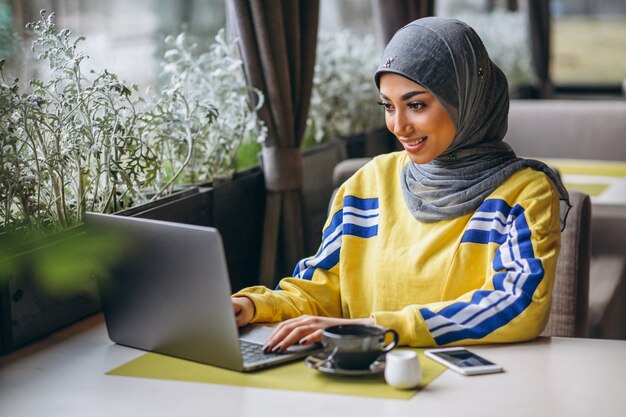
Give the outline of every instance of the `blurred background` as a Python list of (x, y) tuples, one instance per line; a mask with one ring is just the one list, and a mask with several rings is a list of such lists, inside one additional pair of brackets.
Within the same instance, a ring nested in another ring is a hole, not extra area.
[[(28, 71), (36, 70), (21, 52), (20, 41), (12, 35), (16, 32), (28, 45), (28, 34), (22, 31), (26, 22), (37, 20), (41, 9), (55, 12), (57, 25), (86, 37), (83, 49), (91, 56), (85, 66), (108, 69), (127, 82), (139, 84), (140, 90), (158, 83), (158, 62), (163, 50), (163, 40), (167, 34), (175, 33), (184, 28), (198, 38), (212, 40), (219, 29), (226, 26), (227, 14), (224, 0), (138, 0), (131, 2), (120, 0), (0, 0), (0, 55), (11, 58), (9, 63), (20, 68), (24, 79), (30, 79)], [(551, 0), (550, 5), (551, 18), (550, 35), (550, 75), (554, 84), (556, 94), (592, 96), (621, 96), (626, 72), (626, 0)], [(509, 0), (437, 0), (435, 4), (435, 15), (459, 17), (474, 26), (484, 40), (490, 52), (507, 73), (510, 82), (520, 88), (531, 82), (533, 76), (530, 66), (530, 44), (525, 1)], [(372, 35), (380, 31), (375, 22), (373, 2), (360, 0), (321, 0), (320, 5), (319, 33), (335, 33), (347, 30), (359, 36)], [(383, 41), (378, 41), (377, 46), (380, 52)]]

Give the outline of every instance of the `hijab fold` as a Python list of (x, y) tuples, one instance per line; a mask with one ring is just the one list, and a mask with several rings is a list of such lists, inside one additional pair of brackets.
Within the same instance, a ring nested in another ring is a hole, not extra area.
[(557, 173), (543, 162), (517, 157), (511, 147), (503, 141), (507, 128), (509, 105), (508, 85), (504, 74), (491, 60), (481, 40), (472, 28), (459, 20), (437, 17), (427, 17), (415, 21), (400, 29), (385, 48), (375, 78), (378, 87), (382, 73), (390, 72), (401, 75), (428, 89), (445, 108), (456, 127), (456, 135), (448, 150), (427, 164), (406, 163), (401, 176), (401, 184), (406, 204), (417, 221), (432, 222), (455, 218), (474, 212), (495, 189), (518, 170), (529, 167), (545, 173), (556, 186), (561, 202), (561, 223), (563, 228), (570, 206), (568, 194)]

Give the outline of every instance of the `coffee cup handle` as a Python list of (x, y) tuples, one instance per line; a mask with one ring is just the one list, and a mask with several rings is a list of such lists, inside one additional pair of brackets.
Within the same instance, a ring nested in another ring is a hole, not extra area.
[(389, 333), (393, 335), (393, 339), (387, 346), (386, 345), (382, 351), (383, 353), (387, 353), (388, 352), (398, 345), (399, 341), (399, 336), (397, 332), (395, 330), (391, 329), (387, 329), (384, 334), (385, 336)]

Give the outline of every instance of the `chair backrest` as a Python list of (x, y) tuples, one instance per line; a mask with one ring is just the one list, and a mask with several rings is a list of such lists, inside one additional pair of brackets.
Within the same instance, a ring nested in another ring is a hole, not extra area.
[(585, 337), (587, 333), (587, 318), (589, 294), (589, 275), (591, 252), (590, 238), (591, 232), (591, 207), (589, 195), (575, 191), (570, 191), (570, 201), (572, 205), (567, 220), (565, 229), (561, 236), (561, 248), (557, 264), (550, 318), (542, 335), (546, 336)]
[[(547, 336), (576, 337), (583, 337), (587, 335), (587, 318), (589, 294), (589, 277), (591, 250), (590, 242), (591, 228), (591, 207), (589, 195), (575, 191), (570, 191), (570, 201), (572, 205), (566, 223), (566, 227), (561, 236), (561, 249), (557, 262), (557, 266), (550, 317), (542, 335)], [(336, 166), (333, 174), (334, 186), (338, 187), (364, 164), (368, 162), (370, 158), (356, 158), (343, 161)], [(332, 204), (334, 192), (330, 202)]]
[[(510, 144), (518, 155), (527, 157), (589, 159), (622, 161), (626, 160), (626, 146), (624, 146), (624, 132), (626, 128), (626, 100), (577, 100), (573, 99), (561, 100), (557, 99), (543, 100), (516, 100), (511, 100), (508, 121), (508, 127), (504, 141)], [(593, 137), (593, 140), (580, 140), (578, 139)]]

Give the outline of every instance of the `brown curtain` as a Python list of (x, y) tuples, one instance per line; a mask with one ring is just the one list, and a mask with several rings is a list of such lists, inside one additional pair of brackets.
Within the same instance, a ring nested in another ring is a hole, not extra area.
[(372, 0), (372, 7), (378, 32), (383, 43), (385, 45), (389, 42), (396, 31), (405, 25), (419, 18), (434, 15), (434, 8), (435, 0)]
[(262, 150), (262, 164), (267, 192), (260, 278), (262, 284), (272, 287), (281, 277), (291, 273), (297, 261), (304, 257), (303, 196), (302, 192), (303, 178), (302, 158), (300, 147), (305, 128), (311, 92), (317, 35), (319, 0), (228, 0), (229, 25), (239, 39), (244, 66), (249, 83), (263, 92), (266, 101), (259, 114), (268, 126), (268, 138)]
[(532, 64), (536, 79), (536, 88), (540, 98), (550, 98), (553, 94), (553, 85), (551, 80), (549, 68), (550, 62), (550, 17), (549, 1), (543, 0), (527, 0), (527, 11), (529, 22), (529, 27), (531, 47)]

